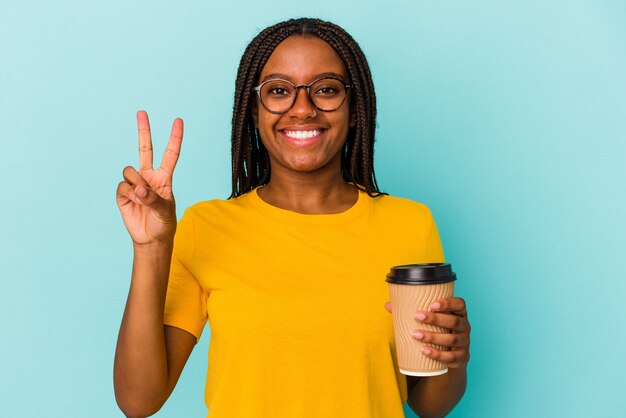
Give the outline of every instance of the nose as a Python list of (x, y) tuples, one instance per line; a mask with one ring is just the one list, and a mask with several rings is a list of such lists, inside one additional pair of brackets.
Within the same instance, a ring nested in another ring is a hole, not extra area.
[(317, 114), (317, 109), (310, 99), (308, 93), (306, 86), (298, 86), (296, 94), (296, 99), (292, 107), (289, 112), (292, 115), (300, 119), (305, 120), (310, 118), (314, 118)]

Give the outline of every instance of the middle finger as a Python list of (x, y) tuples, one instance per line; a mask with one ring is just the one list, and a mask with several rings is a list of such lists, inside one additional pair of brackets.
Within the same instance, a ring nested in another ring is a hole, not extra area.
[(422, 323), (429, 324), (452, 330), (452, 331), (461, 332), (468, 330), (468, 324), (466, 319), (455, 315), (431, 312), (432, 311), (420, 311), (415, 316), (416, 320)]
[(183, 122), (181, 118), (176, 118), (173, 124), (170, 138), (165, 152), (162, 159), (161, 168), (171, 176), (172, 176), (180, 154), (183, 132)]
[(423, 343), (434, 344), (436, 345), (454, 348), (465, 348), (469, 346), (469, 340), (467, 334), (460, 333), (456, 334), (428, 332), (427, 330), (417, 329), (412, 334), (414, 338)]

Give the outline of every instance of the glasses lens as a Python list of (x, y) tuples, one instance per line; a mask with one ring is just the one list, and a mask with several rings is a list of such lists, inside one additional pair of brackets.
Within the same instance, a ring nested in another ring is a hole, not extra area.
[(317, 108), (323, 111), (332, 111), (338, 109), (344, 102), (346, 95), (346, 88), (343, 82), (340, 80), (332, 78), (325, 78), (315, 82), (311, 87), (310, 94), (311, 99)]
[[(334, 78), (324, 78), (313, 83), (310, 88), (310, 99), (317, 108), (323, 111), (331, 111), (336, 110), (342, 106), (346, 96), (346, 87), (342, 81)], [(294, 85), (287, 81), (278, 79), (267, 82), (263, 84), (259, 93), (262, 102), (265, 107), (272, 112), (281, 113), (288, 111), (294, 103), (296, 98), (296, 89)]]
[(293, 85), (283, 80), (272, 80), (263, 85), (260, 91), (260, 97), (264, 105), (272, 112), (280, 112), (287, 111), (293, 104), (295, 97), (295, 89)]

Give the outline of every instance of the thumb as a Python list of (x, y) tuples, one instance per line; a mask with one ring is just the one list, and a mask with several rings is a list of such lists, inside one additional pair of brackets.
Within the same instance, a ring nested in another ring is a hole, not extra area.
[(392, 312), (391, 303), (390, 301), (389, 301), (385, 303), (385, 309), (391, 313)]
[(153, 190), (151, 188), (144, 185), (138, 185), (135, 189), (135, 193), (138, 203), (148, 207), (154, 210), (160, 214), (164, 214), (168, 212), (168, 205), (166, 201)]

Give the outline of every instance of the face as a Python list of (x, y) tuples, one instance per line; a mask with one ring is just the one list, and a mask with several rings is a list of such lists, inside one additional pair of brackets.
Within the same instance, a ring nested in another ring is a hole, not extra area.
[[(308, 173), (323, 170), (335, 170), (340, 176), (341, 158), (341, 150), (346, 140), (349, 128), (354, 124), (351, 115), (348, 97), (339, 109), (331, 112), (323, 112), (316, 108), (307, 96), (305, 88), (299, 88), (295, 103), (292, 108), (283, 114), (274, 114), (266, 110), (256, 99), (252, 114), (264, 145), (270, 156), (272, 176), (288, 172)], [(339, 55), (324, 41), (316, 37), (291, 36), (278, 45), (262, 70), (258, 84), (268, 79), (279, 78), (287, 80), (296, 85), (308, 84), (322, 76), (333, 74), (349, 84), (346, 69)]]

